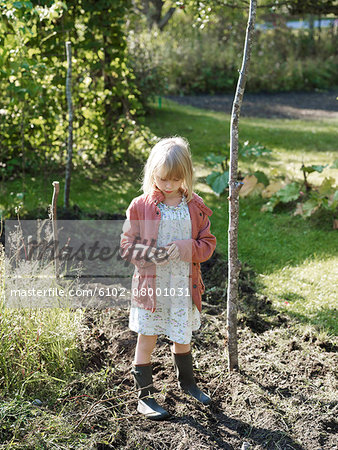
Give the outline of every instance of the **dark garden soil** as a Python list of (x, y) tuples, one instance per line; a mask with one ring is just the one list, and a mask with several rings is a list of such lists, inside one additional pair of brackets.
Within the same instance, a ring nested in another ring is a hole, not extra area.
[[(311, 329), (301, 331), (291, 319), (274, 310), (268, 298), (256, 295), (255, 274), (245, 265), (240, 276), (239, 348), (240, 360), (240, 371), (228, 374), (225, 350), (226, 341), (226, 305), (225, 294), (227, 264), (216, 252), (211, 259), (201, 265), (205, 289), (201, 328), (192, 337), (195, 374), (198, 384), (213, 397), (213, 403), (209, 406), (200, 405), (178, 389), (170, 356), (169, 340), (160, 335), (153, 356), (154, 384), (158, 391), (155, 397), (173, 416), (171, 420), (160, 422), (149, 421), (136, 412), (137, 401), (130, 372), (136, 341), (136, 334), (128, 329), (128, 308), (87, 309), (79, 344), (88, 359), (87, 374), (100, 370), (109, 375), (107, 381), (109, 392), (99, 397), (103, 402), (97, 403), (79, 399), (79, 427), (84, 433), (95, 434), (95, 448), (100, 449), (118, 448), (123, 449), (287, 449), (330, 450), (337, 449), (337, 415), (338, 402), (334, 395), (336, 381), (334, 372), (337, 367), (337, 347), (333, 341), (322, 341)], [(74, 384), (70, 393), (70, 397), (83, 394), (83, 386)]]
[[(330, 91), (328, 92), (293, 92), (271, 93), (245, 93), (241, 110), (241, 116), (246, 117), (278, 118), (295, 119), (311, 119), (338, 118), (338, 102), (336, 99), (338, 95), (338, 91)], [(203, 95), (169, 96), (168, 98), (180, 104), (193, 106), (199, 108), (220, 111), (230, 114), (233, 100), (233, 94), (226, 94), (224, 95)]]

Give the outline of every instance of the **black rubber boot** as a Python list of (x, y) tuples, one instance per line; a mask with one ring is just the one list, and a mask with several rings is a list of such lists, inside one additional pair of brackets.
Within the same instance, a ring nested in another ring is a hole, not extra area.
[(193, 373), (192, 356), (191, 351), (189, 353), (179, 354), (172, 353), (174, 365), (176, 373), (178, 379), (179, 387), (185, 392), (189, 394), (202, 403), (208, 405), (212, 402), (211, 398), (200, 390), (197, 385)]
[(157, 403), (155, 399), (151, 396), (155, 391), (153, 386), (152, 375), (152, 365), (151, 364), (147, 365), (133, 365), (131, 371), (134, 377), (135, 382), (135, 386), (139, 391), (138, 395), (139, 399), (138, 402), (137, 411), (152, 420), (163, 420), (169, 418), (170, 414)]

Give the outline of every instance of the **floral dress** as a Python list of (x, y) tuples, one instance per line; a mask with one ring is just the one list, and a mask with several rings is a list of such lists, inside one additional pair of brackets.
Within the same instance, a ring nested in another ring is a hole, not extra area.
[[(146, 335), (165, 335), (174, 342), (185, 344), (191, 343), (192, 332), (200, 328), (200, 314), (192, 299), (189, 284), (189, 262), (169, 260), (168, 264), (156, 266), (156, 308), (154, 312), (135, 306), (131, 306), (129, 318), (129, 328), (138, 333)], [(169, 206), (163, 203), (157, 204), (162, 214), (157, 239), (157, 247), (165, 246), (174, 240), (185, 239), (191, 239), (191, 223), (188, 205), (184, 194), (178, 206)]]

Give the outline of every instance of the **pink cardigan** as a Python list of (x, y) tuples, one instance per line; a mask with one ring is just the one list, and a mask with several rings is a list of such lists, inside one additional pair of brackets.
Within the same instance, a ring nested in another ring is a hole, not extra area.
[[(126, 212), (127, 219), (124, 224), (120, 244), (120, 254), (122, 258), (127, 260), (134, 264), (135, 268), (132, 280), (131, 293), (132, 300), (138, 306), (154, 312), (156, 308), (156, 265), (146, 258), (149, 247), (156, 248), (157, 237), (161, 214), (157, 204), (164, 199), (163, 193), (156, 188), (151, 194), (143, 194), (133, 199)], [(206, 261), (212, 256), (216, 246), (216, 237), (210, 233), (210, 221), (208, 217), (212, 215), (212, 210), (206, 206), (200, 196), (193, 192), (193, 196), (188, 205), (191, 221), (191, 231), (192, 239), (172, 241), (178, 246), (181, 261), (190, 262), (189, 276), (190, 280), (190, 289), (193, 301), (201, 312), (201, 296), (205, 289), (201, 274), (200, 263)], [(136, 249), (135, 244), (143, 244), (143, 250)]]

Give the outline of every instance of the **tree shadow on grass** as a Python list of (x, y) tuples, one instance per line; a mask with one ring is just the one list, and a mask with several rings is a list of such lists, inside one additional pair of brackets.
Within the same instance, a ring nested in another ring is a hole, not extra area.
[[(251, 330), (259, 334), (275, 327), (286, 326), (291, 317), (302, 323), (314, 325), (315, 327), (320, 328), (331, 334), (336, 332), (338, 319), (338, 310), (335, 308), (326, 308), (322, 307), (312, 314), (307, 315), (289, 310), (286, 303), (283, 311), (276, 309), (273, 305), (271, 300), (265, 295), (258, 294), (264, 288), (261, 278), (247, 264), (243, 264), (242, 269), (239, 275), (239, 284), (238, 288), (239, 298), (238, 307), (239, 311), (238, 324), (248, 326)], [(208, 261), (202, 262), (201, 267), (202, 277), (206, 288), (202, 298), (204, 309), (209, 315), (217, 315), (226, 309), (227, 297), (227, 289), (228, 263), (226, 259), (216, 250)], [(290, 291), (285, 291), (278, 296), (282, 300), (291, 304), (297, 301), (306, 304), (306, 299), (303, 295)]]
[[(290, 317), (297, 319), (300, 323), (313, 325), (318, 328), (322, 329), (330, 334), (337, 335), (338, 312), (338, 308), (333, 308), (320, 306), (316, 312), (306, 315), (300, 312), (294, 311), (292, 309), (284, 311)], [(280, 300), (284, 300), (285, 305), (291, 304), (291, 307), (293, 302), (302, 302), (302, 304), (306, 304), (306, 298), (298, 293), (286, 291), (278, 295)]]
[(280, 296), (280, 298), (290, 302), (299, 301), (304, 301), (306, 300), (304, 296), (301, 295), (294, 292), (286, 291), (288, 292), (283, 292)]
[[(330, 334), (337, 335), (338, 312), (338, 308), (328, 308), (322, 307), (312, 315), (306, 315), (299, 312), (292, 311), (288, 311), (287, 314), (291, 317), (295, 318), (300, 322), (304, 324), (311, 324), (317, 328), (321, 329)], [(338, 351), (338, 346), (335, 345), (329, 342), (322, 345), (326, 351)]]

